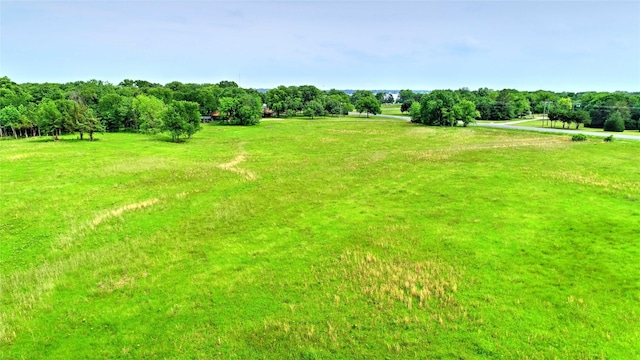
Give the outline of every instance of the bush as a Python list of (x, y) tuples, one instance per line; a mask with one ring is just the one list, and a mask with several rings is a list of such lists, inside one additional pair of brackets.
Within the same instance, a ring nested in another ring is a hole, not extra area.
[(604, 131), (623, 132), (625, 129), (625, 125), (624, 120), (620, 113), (621, 112), (616, 111), (611, 114), (607, 119), (604, 124)]
[(585, 141), (587, 140), (587, 136), (583, 134), (576, 134), (571, 137), (572, 141)]
[(606, 142), (613, 142), (614, 140), (614, 139), (613, 135), (611, 135), (604, 138), (605, 143)]

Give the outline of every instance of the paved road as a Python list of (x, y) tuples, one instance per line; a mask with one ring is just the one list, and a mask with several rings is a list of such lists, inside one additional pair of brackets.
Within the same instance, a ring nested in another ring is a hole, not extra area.
[[(530, 127), (524, 126), (516, 126), (503, 123), (499, 124), (493, 123), (477, 123), (470, 126), (516, 130), (532, 131), (548, 133), (564, 134), (568, 134), (572, 135), (577, 134), (583, 134), (589, 136), (606, 137), (612, 134), (611, 133), (597, 132), (563, 129)], [(613, 134), (614, 138), (640, 141), (640, 133), (634, 132), (639, 135), (621, 134)], [(391, 118), (409, 121), (411, 117), (379, 114), (381, 115), (369, 115), (369, 117), (376, 117)], [(526, 120), (511, 122), (511, 124), (521, 122), (535, 120), (534, 118)], [(356, 112), (350, 112), (349, 115), (360, 115)]]

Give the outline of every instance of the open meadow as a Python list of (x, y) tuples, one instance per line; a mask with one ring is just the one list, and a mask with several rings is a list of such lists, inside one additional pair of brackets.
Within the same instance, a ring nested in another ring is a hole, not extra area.
[(593, 358), (640, 359), (640, 142), (591, 140), (573, 143), (568, 136), (484, 128), (434, 128), (401, 121), (377, 119), (333, 119), (264, 121), (257, 126), (239, 127), (208, 124), (188, 142), (173, 144), (168, 137), (120, 133), (97, 134), (98, 141), (77, 141), (73, 135), (53, 143), (49, 137), (0, 142), (0, 305), (0, 359), (67, 358), (305, 358)]
[(404, 116), (409, 116), (409, 112), (401, 112), (401, 104), (382, 104), (381, 107), (381, 113), (385, 115)]

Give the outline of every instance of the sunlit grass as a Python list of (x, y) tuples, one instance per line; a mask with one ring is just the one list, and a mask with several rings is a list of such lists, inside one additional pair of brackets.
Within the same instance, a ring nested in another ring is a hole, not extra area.
[(164, 136), (150, 137), (132, 134), (103, 134), (97, 142), (81, 142), (70, 136), (57, 143), (35, 139), (0, 142), (0, 176), (4, 196), (0, 203), (0, 358), (375, 358), (494, 357), (517, 358), (637, 358), (640, 354), (640, 283), (640, 237), (640, 168), (636, 165), (640, 143), (621, 140), (611, 143), (593, 140), (577, 143), (564, 136), (481, 128), (431, 128), (395, 120), (356, 117), (270, 120), (253, 127), (207, 126), (186, 143), (169, 143)]
[(402, 104), (382, 104), (381, 107), (382, 114), (388, 115), (403, 116), (409, 116), (408, 112), (404, 112), (404, 113), (400, 111), (401, 105)]
[[(516, 126), (522, 126), (540, 128), (548, 128), (563, 129), (563, 124), (559, 121), (554, 122), (553, 124), (546, 120), (545, 119), (544, 125), (542, 120), (533, 120), (529, 121), (515, 124), (512, 125)], [(583, 131), (604, 133), (611, 134), (620, 134), (619, 132), (615, 132), (605, 131), (601, 128), (596, 128), (586, 127), (580, 124), (579, 130)], [(564, 129), (575, 130), (575, 123), (568, 126), (565, 123)], [(626, 133), (633, 134), (639, 131), (627, 130), (623, 133), (628, 134)]]

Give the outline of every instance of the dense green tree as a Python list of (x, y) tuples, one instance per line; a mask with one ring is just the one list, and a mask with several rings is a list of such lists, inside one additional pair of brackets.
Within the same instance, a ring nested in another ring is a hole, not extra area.
[(22, 135), (28, 138), (29, 136), (29, 132), (31, 132), (32, 136), (36, 136), (36, 132), (35, 115), (35, 106), (32, 102), (26, 106), (22, 105), (17, 106), (20, 113), (20, 119), (18, 123), (18, 127)]
[(187, 130), (186, 132), (189, 139), (193, 136), (192, 135), (201, 130), (202, 127), (201, 122), (201, 117), (199, 108), (199, 104), (195, 102), (181, 101), (183, 102), (179, 102), (183, 116), (187, 119)]
[(161, 130), (167, 132), (171, 135), (172, 141), (179, 142), (181, 136), (187, 133), (187, 125), (188, 127), (187, 119), (184, 117), (182, 115), (176, 101), (169, 104), (162, 114), (162, 126)]
[(280, 115), (286, 112), (289, 103), (288, 102), (289, 93), (286, 86), (281, 85), (276, 88), (271, 89), (267, 91), (265, 96), (267, 107), (272, 110), (276, 113), (276, 117), (280, 117)]
[(411, 90), (406, 89), (404, 90), (400, 90), (399, 93), (397, 100), (398, 103), (403, 103), (408, 102), (408, 106), (406, 112), (408, 109), (411, 105), (410, 104), (415, 101), (419, 101), (420, 99), (420, 95), (415, 93)]
[(100, 118), (104, 124), (107, 131), (111, 132), (115, 132), (119, 131), (123, 128), (132, 127), (136, 127), (128, 120), (132, 117), (131, 110), (131, 103), (124, 97), (115, 93), (111, 93), (103, 96), (98, 102), (97, 110)]
[(622, 115), (620, 111), (613, 111), (608, 117), (604, 124), (604, 131), (623, 132), (625, 129), (624, 120)]
[(421, 106), (420, 102), (416, 101), (413, 101), (411, 106), (409, 109), (409, 113), (411, 118), (411, 122), (416, 123), (421, 123)]
[(77, 110), (78, 111), (78, 115), (76, 119), (76, 130), (80, 133), (80, 138), (82, 141), (84, 133), (89, 133), (90, 142), (94, 140), (94, 132), (104, 132), (105, 128), (98, 118), (96, 117), (94, 112), (91, 108), (84, 106), (79, 106)]
[(317, 100), (312, 100), (306, 104), (304, 109), (303, 111), (304, 115), (309, 117), (313, 119), (317, 116), (322, 116), (324, 113), (324, 108), (321, 101)]
[(58, 140), (59, 131), (62, 127), (62, 115), (58, 109), (56, 103), (52, 100), (48, 99), (44, 99), (39, 105), (36, 111), (36, 122), (40, 130), (45, 133), (53, 136), (54, 140)]
[(320, 96), (322, 95), (322, 91), (316, 87), (312, 85), (303, 85), (298, 87), (299, 90), (303, 108), (310, 102), (314, 100), (319, 100)]
[(165, 105), (163, 101), (153, 96), (141, 95), (133, 99), (132, 106), (140, 124), (140, 131), (149, 134), (155, 134), (162, 130), (162, 115), (165, 109)]
[(377, 100), (375, 96), (370, 95), (366, 95), (359, 98), (355, 104), (355, 109), (360, 113), (366, 112), (366, 116), (369, 117), (369, 113), (370, 114), (376, 115), (381, 113), (381, 103)]
[(353, 105), (349, 101), (348, 97), (346, 97), (339, 95), (327, 95), (325, 103), (325, 110), (327, 114), (334, 115), (341, 115), (348, 114), (349, 111), (353, 110)]
[[(145, 94), (149, 96), (152, 96), (163, 101), (164, 104), (167, 104), (174, 100), (173, 95), (173, 91), (167, 88), (163, 87), (150, 87), (145, 90)], [(201, 105), (206, 106), (205, 104), (201, 103)]]
[(480, 115), (476, 109), (475, 104), (471, 101), (466, 99), (462, 99), (459, 103), (455, 104), (452, 108), (453, 115), (456, 120), (462, 122), (464, 127), (471, 123), (474, 123), (476, 118)]
[(420, 122), (426, 125), (437, 126), (455, 126), (456, 122), (452, 107), (459, 102), (459, 96), (451, 90), (435, 90), (422, 97), (421, 106)]
[(583, 110), (577, 110), (575, 111), (571, 111), (571, 122), (576, 124), (576, 129), (578, 129), (581, 124), (589, 126), (591, 122), (591, 120), (588, 112)]
[(262, 115), (262, 105), (260, 97), (249, 94), (245, 94), (237, 98), (226, 97), (220, 98), (220, 112), (221, 120), (224, 124), (237, 125), (253, 125), (258, 124)]
[(412, 100), (407, 100), (403, 102), (402, 103), (400, 109), (401, 112), (408, 112), (411, 107), (411, 105), (415, 102)]
[(217, 85), (222, 88), (239, 88), (238, 84), (236, 82), (232, 81), (222, 80), (224, 81), (220, 81)]
[(79, 116), (79, 110), (80, 104), (75, 101), (67, 99), (62, 99), (55, 102), (58, 109), (61, 115), (60, 121), (57, 125), (57, 134), (60, 135), (63, 133), (73, 133), (76, 129), (76, 123)]
[(21, 114), (19, 110), (13, 105), (9, 105), (0, 109), (0, 126), (5, 128), (10, 128), (13, 134), (14, 138), (18, 139), (17, 138), (16, 127), (19, 127)]
[(350, 99), (351, 102), (354, 106), (360, 98), (365, 97), (371, 96), (375, 98), (375, 96), (371, 91), (367, 90), (357, 90), (351, 94)]
[(556, 102), (556, 106), (559, 110), (564, 111), (568, 111), (572, 110), (573, 106), (572, 100), (570, 98), (566, 97), (565, 98), (561, 98)]

